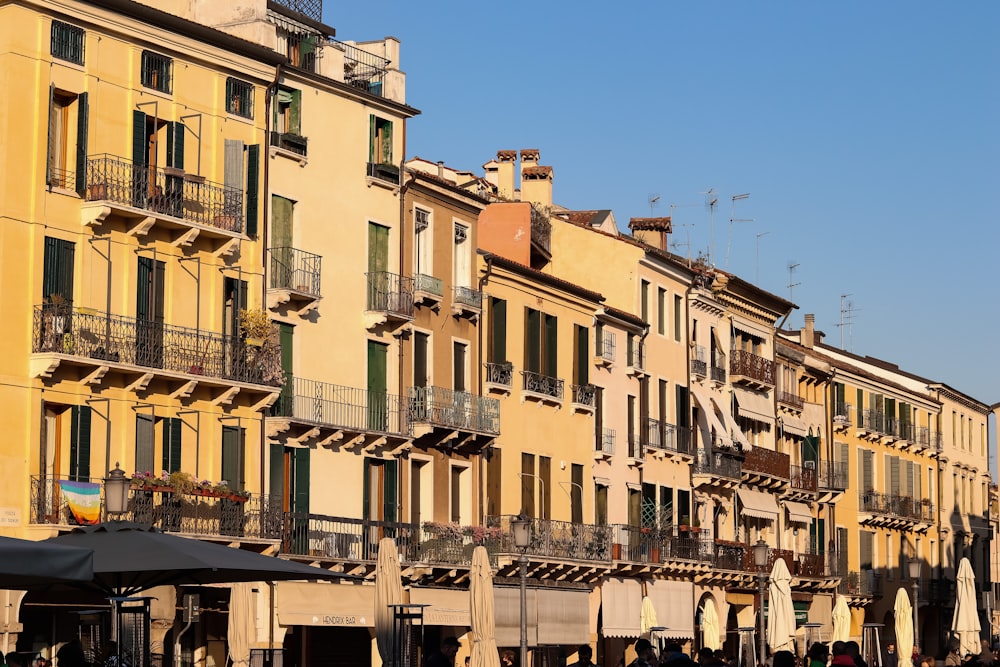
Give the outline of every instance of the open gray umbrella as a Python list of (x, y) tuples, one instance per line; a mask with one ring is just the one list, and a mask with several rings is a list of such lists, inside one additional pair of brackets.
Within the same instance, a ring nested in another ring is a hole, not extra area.
[(336, 579), (351, 578), (346, 575), (278, 558), (165, 533), (146, 525), (128, 522), (107, 522), (101, 524), (76, 528), (73, 532), (46, 540), (45, 544), (83, 547), (93, 551), (93, 576), (90, 587), (115, 596), (126, 596), (161, 585), (205, 584), (259, 581)]
[(0, 589), (24, 590), (54, 584), (74, 582), (87, 582), (93, 580), (93, 551), (88, 548), (81, 548), (51, 544), (44, 541), (35, 541), (4, 537), (0, 537)]

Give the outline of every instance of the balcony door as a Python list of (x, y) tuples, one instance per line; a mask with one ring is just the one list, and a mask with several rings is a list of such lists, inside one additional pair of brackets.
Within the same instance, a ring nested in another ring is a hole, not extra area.
[(164, 297), (165, 263), (150, 257), (138, 257), (136, 317), (136, 361), (137, 365), (156, 368), (163, 368), (164, 334)]
[(395, 526), (385, 526), (380, 522), (397, 522), (398, 498), (398, 474), (397, 461), (368, 458), (364, 458), (363, 500), (363, 517), (365, 521), (379, 522), (381, 523), (366, 530), (367, 543), (364, 550), (374, 558), (378, 542), (383, 537), (396, 537)]
[(393, 304), (390, 303), (388, 267), (389, 269), (389, 228), (369, 221), (368, 256), (368, 309), (378, 311), (391, 310)]
[(271, 202), (271, 272), (271, 286), (275, 288), (296, 288), (293, 259), (292, 255), (294, 202), (284, 197), (273, 195)]
[(235, 278), (225, 276), (223, 288), (223, 304), (222, 323), (225, 375), (231, 378), (237, 377), (245, 365), (243, 361), (245, 357), (244, 344), (239, 338), (240, 324), (240, 312), (247, 307), (247, 282)]
[(387, 345), (381, 344), (374, 341), (367, 341), (367, 387), (368, 409), (368, 429), (374, 431), (387, 431), (389, 424), (386, 369), (387, 371)]

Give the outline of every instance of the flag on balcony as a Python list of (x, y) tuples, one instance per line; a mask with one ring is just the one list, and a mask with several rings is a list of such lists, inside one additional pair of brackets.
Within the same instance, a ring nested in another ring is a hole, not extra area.
[(75, 522), (80, 525), (94, 525), (100, 522), (101, 504), (100, 483), (80, 482), (65, 480), (59, 480), (59, 484), (66, 501), (67, 507)]

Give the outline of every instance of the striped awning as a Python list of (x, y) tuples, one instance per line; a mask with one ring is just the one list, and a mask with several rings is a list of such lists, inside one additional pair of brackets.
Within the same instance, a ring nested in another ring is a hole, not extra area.
[(782, 502), (788, 512), (790, 521), (795, 523), (810, 524), (813, 519), (810, 507), (806, 504), (798, 502), (788, 501)]
[(770, 398), (767, 394), (752, 391), (738, 387), (734, 388), (738, 408), (738, 412), (742, 417), (770, 424), (774, 422), (774, 408)]
[(738, 489), (738, 496), (742, 506), (741, 514), (747, 516), (769, 520), (777, 520), (780, 510), (774, 497), (770, 494), (750, 489)]

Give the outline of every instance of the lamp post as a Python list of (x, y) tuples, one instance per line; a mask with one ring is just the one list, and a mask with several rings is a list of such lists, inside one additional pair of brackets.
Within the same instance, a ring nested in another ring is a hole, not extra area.
[(760, 597), (760, 619), (759, 624), (760, 628), (759, 649), (759, 667), (763, 667), (765, 660), (765, 628), (764, 619), (765, 571), (768, 561), (768, 554), (769, 548), (767, 543), (761, 538), (752, 546), (754, 563), (758, 572), (758, 577)]
[(527, 667), (527, 608), (526, 591), (527, 569), (528, 561), (526, 555), (526, 551), (530, 543), (531, 519), (522, 514), (510, 520), (514, 543), (520, 554), (518, 561), (520, 573), (520, 667)]
[(918, 617), (918, 587), (921, 570), (921, 566), (920, 562), (917, 558), (913, 558), (908, 562), (909, 574), (912, 580), (913, 596), (913, 627), (914, 646), (919, 648)]
[(129, 479), (125, 476), (125, 472), (121, 470), (118, 462), (116, 462), (116, 466), (114, 470), (109, 471), (105, 480), (105, 507), (108, 514), (115, 514), (119, 515), (126, 511), (128, 500), (128, 495), (130, 483)]

